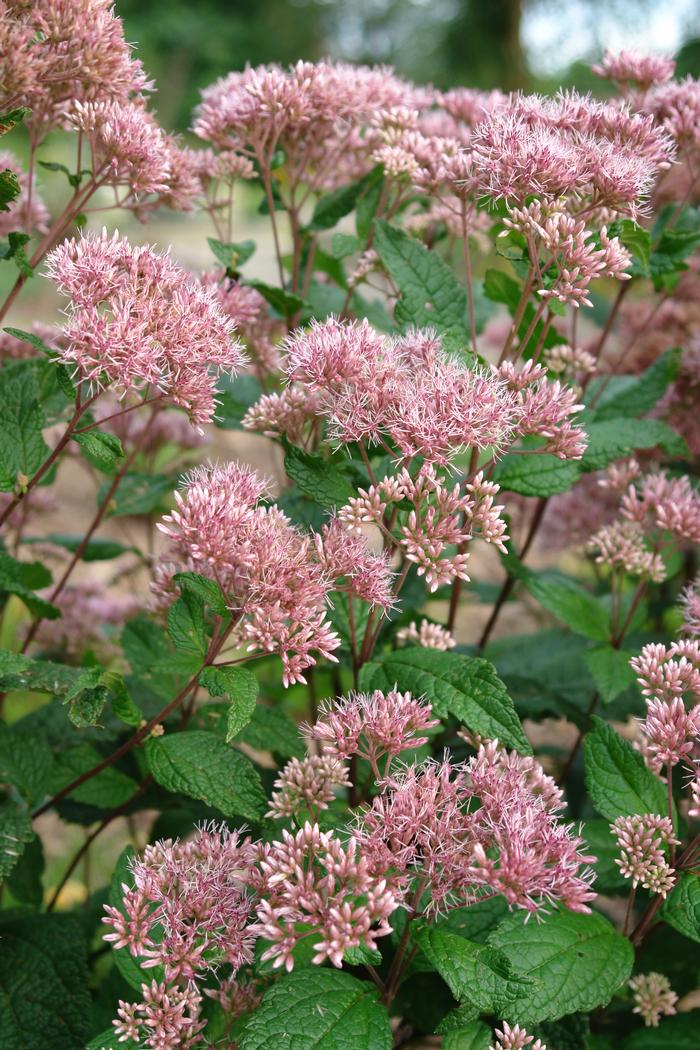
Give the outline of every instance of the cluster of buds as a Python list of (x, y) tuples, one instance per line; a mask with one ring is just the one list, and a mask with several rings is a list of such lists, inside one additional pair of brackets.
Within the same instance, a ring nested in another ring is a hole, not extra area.
[[(462, 488), (458, 483), (448, 489), (446, 480), (432, 465), (425, 465), (414, 478), (405, 467), (396, 477), (387, 477), (365, 490), (361, 489), (338, 513), (338, 519), (350, 530), (362, 535), (365, 525), (374, 524), (381, 530), (390, 546), (398, 546), (406, 560), (415, 564), (419, 576), (424, 576), (429, 589), (434, 592), (440, 586), (456, 579), (468, 580), (467, 566), (469, 555), (466, 547), (476, 536), (505, 552), (506, 524), (500, 515), (503, 508), (493, 502), (500, 488), (479, 474)], [(402, 512), (398, 505), (407, 502), (412, 506), (408, 512)], [(398, 521), (398, 537), (392, 531)]]
[(632, 880), (633, 887), (640, 885), (651, 892), (665, 897), (675, 884), (675, 873), (666, 856), (667, 847), (678, 844), (670, 818), (647, 813), (643, 815), (620, 816), (610, 825), (622, 855), (615, 862), (624, 877)]
[(629, 987), (633, 994), (634, 1003), (633, 1012), (640, 1015), (646, 1027), (658, 1027), (661, 1016), (671, 1016), (675, 1014), (678, 996), (671, 988), (669, 980), (665, 975), (655, 972), (651, 972), (644, 974), (638, 974), (629, 981)]

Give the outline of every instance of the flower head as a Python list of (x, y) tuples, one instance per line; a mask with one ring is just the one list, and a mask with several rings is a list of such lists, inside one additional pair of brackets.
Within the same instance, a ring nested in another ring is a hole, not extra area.
[(517, 1024), (512, 1027), (504, 1020), (501, 1029), (494, 1030), (497, 1040), (496, 1044), (491, 1046), (488, 1050), (522, 1050), (527, 1047), (531, 1050), (548, 1050), (540, 1039), (535, 1040), (534, 1036), (529, 1035), (524, 1028)]
[(610, 826), (621, 852), (620, 858), (615, 861), (623, 876), (632, 880), (634, 887), (641, 884), (644, 888), (655, 894), (660, 894), (665, 897), (675, 883), (675, 872), (666, 859), (666, 848), (670, 845), (677, 845), (678, 841), (674, 836), (672, 823), (669, 818), (648, 813), (643, 815), (620, 816)]
[(665, 975), (655, 972), (651, 972), (644, 974), (638, 974), (629, 981), (629, 986), (633, 993), (634, 1005), (633, 1012), (640, 1015), (646, 1027), (657, 1027), (662, 1016), (670, 1016), (676, 1013), (677, 994), (672, 990), (668, 979)]

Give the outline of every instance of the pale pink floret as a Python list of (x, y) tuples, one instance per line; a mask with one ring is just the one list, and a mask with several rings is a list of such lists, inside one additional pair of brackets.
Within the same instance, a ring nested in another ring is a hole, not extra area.
[(633, 1013), (640, 1015), (646, 1027), (658, 1027), (661, 1016), (671, 1016), (676, 1014), (676, 1005), (678, 1001), (678, 995), (672, 990), (669, 980), (665, 975), (653, 971), (645, 974), (638, 974), (629, 981), (629, 986), (633, 994), (634, 1004)]
[(166, 194), (169, 185), (172, 151), (163, 132), (143, 105), (127, 102), (76, 102), (69, 112), (70, 125), (83, 133), (92, 153), (93, 170), (97, 181), (125, 189), (137, 199), (146, 194)]
[(451, 633), (444, 626), (422, 619), (419, 626), (414, 620), (408, 627), (399, 629), (396, 633), (396, 641), (413, 643), (422, 647), (444, 651), (454, 648), (457, 643)]
[(394, 575), (390, 568), (389, 557), (384, 553), (371, 553), (365, 539), (351, 533), (337, 517), (333, 517), (315, 537), (318, 560), (332, 579), (336, 581), (336, 589), (373, 606), (377, 606), (386, 611), (394, 606), (396, 601), (392, 588)]
[(683, 634), (696, 637), (700, 637), (700, 577), (683, 590), (681, 597), (681, 607), (684, 618), (684, 622), (681, 629)]
[(199, 426), (211, 419), (215, 410), (216, 372), (235, 373), (244, 362), (240, 343), (233, 337), (234, 325), (220, 310), (212, 295), (201, 289), (167, 254), (158, 253), (148, 246), (134, 246), (116, 234), (109, 238), (104, 230), (101, 235), (88, 234), (76, 240), (68, 240), (52, 251), (47, 260), (47, 272), (70, 302), (59, 355), (63, 363), (75, 368), (80, 378), (99, 389), (111, 385), (120, 393), (147, 390), (186, 410), (193, 424)]

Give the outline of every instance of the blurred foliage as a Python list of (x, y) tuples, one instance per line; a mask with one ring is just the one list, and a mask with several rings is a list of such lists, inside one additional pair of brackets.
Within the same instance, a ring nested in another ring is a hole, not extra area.
[[(555, 38), (570, 38), (572, 23), (595, 57), (603, 49), (602, 35), (611, 24), (640, 28), (657, 0), (524, 0), (266, 0), (170, 0), (166, 10), (160, 0), (117, 0), (117, 7), (125, 23), (127, 39), (137, 42), (139, 54), (159, 89), (154, 103), (164, 126), (185, 131), (202, 88), (229, 71), (268, 62), (290, 63), (300, 59), (315, 60), (326, 56), (370, 63), (388, 63), (416, 83), (432, 82), (443, 89), (459, 83), (481, 88), (548, 90), (559, 85), (600, 92), (606, 90), (583, 59), (575, 61), (568, 70), (557, 70), (552, 79), (532, 73), (523, 41), (523, 20), (534, 14), (547, 19)], [(686, 42), (679, 55), (680, 73), (700, 75), (700, 39), (690, 39), (700, 28), (697, 17), (685, 25)]]

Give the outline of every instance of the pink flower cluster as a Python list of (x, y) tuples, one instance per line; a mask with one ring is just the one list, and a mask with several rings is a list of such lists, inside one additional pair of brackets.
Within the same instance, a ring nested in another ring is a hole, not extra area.
[(335, 796), (335, 788), (351, 787), (346, 768), (338, 758), (330, 753), (319, 756), (311, 755), (301, 759), (294, 757), (287, 763), (276, 780), (269, 810), (266, 816), (280, 818), (291, 817), (296, 818), (303, 811), (313, 819), (317, 819), (319, 811), (326, 809)]
[(517, 396), (519, 412), (517, 431), (521, 436), (537, 436), (545, 439), (545, 444), (536, 451), (554, 454), (561, 459), (580, 459), (588, 446), (585, 431), (571, 420), (586, 407), (577, 402), (577, 392), (573, 387), (562, 384), (559, 380), (548, 381), (546, 368), (529, 360), (518, 372), (512, 362), (506, 362), (496, 370), (496, 374), (507, 382), (509, 387)]
[(667, 82), (673, 77), (676, 64), (672, 58), (660, 55), (646, 55), (627, 50), (616, 52), (606, 51), (601, 62), (592, 67), (594, 73), (603, 78), (611, 80), (623, 91), (629, 83), (635, 88), (642, 91)]
[[(639, 656), (629, 662), (637, 675), (647, 706), (646, 718), (641, 722), (642, 750), (646, 762), (654, 772), (660, 773), (665, 765), (669, 769), (682, 761), (697, 773), (695, 754), (700, 748), (700, 641), (682, 639), (668, 646), (658, 643), (646, 645)], [(692, 706), (686, 709), (685, 697), (691, 698)]]
[(276, 344), (284, 329), (281, 322), (271, 317), (265, 300), (257, 290), (226, 277), (223, 271), (210, 271), (201, 275), (200, 282), (206, 290), (213, 291), (223, 312), (234, 322), (238, 334), (256, 365), (265, 373), (277, 370), (280, 362)]
[(206, 292), (165, 254), (158, 253), (148, 246), (133, 246), (115, 233), (111, 238), (104, 232), (100, 235), (89, 234), (63, 243), (48, 256), (47, 273), (70, 302), (59, 355), (62, 362), (75, 368), (79, 377), (97, 388), (113, 385), (119, 393), (144, 390), (152, 397), (157, 395), (186, 411), (194, 425), (200, 426), (211, 419), (215, 411), (216, 371), (234, 372), (240, 368), (244, 357), (239, 343), (233, 337), (234, 324), (219, 308), (213, 295)]
[[(329, 702), (322, 707), (314, 725), (306, 728), (309, 738), (319, 743), (324, 754), (343, 760), (357, 755), (369, 762), (377, 779), (385, 775), (391, 760), (407, 749), (414, 749), (426, 743), (428, 738), (423, 733), (439, 724), (437, 719), (433, 718), (430, 704), (413, 698), (411, 694), (392, 691), (385, 693), (377, 690), (372, 693), (354, 693)], [(384, 774), (380, 774), (378, 760), (386, 755), (387, 759)]]
[(573, 910), (588, 911), (587, 902), (594, 897), (591, 887), (594, 872), (586, 866), (594, 859), (586, 854), (583, 840), (570, 827), (559, 822), (556, 813), (562, 808), (561, 793), (534, 760), (500, 750), (494, 741), (480, 748), (476, 757), (461, 765), (452, 765), (448, 760), (409, 767), (385, 781), (382, 792), (359, 817), (356, 837), (363, 855), (370, 858), (373, 870), (389, 873), (390, 883), (410, 901), (417, 888), (430, 890), (430, 907), (438, 911), (472, 903), (485, 895), (502, 894), (510, 905), (534, 912), (558, 901)]
[(72, 102), (125, 102), (151, 88), (140, 62), (133, 58), (131, 47), (124, 41), (122, 21), (115, 14), (110, 0), (42, 0), (41, 4), (12, 3), (5, 5), (0, 22), (0, 51), (3, 57), (2, 80), (11, 102), (5, 108), (21, 105), (31, 109), (28, 119), (34, 138), (40, 140), (53, 128), (63, 123)]
[(156, 571), (154, 590), (168, 601), (174, 597), (171, 581), (172, 573), (186, 569), (206, 574), (219, 583), (234, 617), (237, 635), (253, 650), (278, 653), (282, 659), (285, 685), (305, 680), (302, 672), (316, 662), (315, 652), (331, 660), (340, 640), (326, 619), (330, 592), (334, 587), (381, 607), (391, 603), (390, 572), (386, 558), (371, 553), (368, 548), (332, 522), (316, 535), (301, 533), (277, 507), (260, 504), (266, 485), (254, 472), (234, 463), (222, 466), (196, 468), (187, 480), (184, 492), (175, 494), (176, 506), (159, 527), (171, 542)]
[(666, 578), (666, 567), (662, 554), (664, 546), (672, 540), (679, 544), (700, 543), (700, 496), (691, 485), (687, 476), (672, 478), (661, 472), (641, 475), (636, 461), (609, 472), (608, 479), (600, 483), (612, 488), (621, 488), (629, 481), (620, 501), (620, 517), (602, 528), (591, 537), (588, 548), (596, 555), (596, 561), (629, 574), (659, 582)]
[(289, 972), (294, 968), (294, 948), (307, 937), (319, 937), (312, 943), (316, 953), (311, 961), (321, 965), (327, 958), (335, 967), (341, 967), (345, 953), (352, 948), (375, 948), (377, 939), (390, 933), (389, 918), (399, 903), (383, 878), (376, 875), (353, 837), (344, 844), (333, 833), (321, 831), (317, 825), (307, 823), (294, 835), (284, 830), (281, 840), (260, 846), (259, 875), (255, 882), (259, 897), (254, 933), (272, 944), (262, 953), (262, 959), (272, 959), (275, 967), (285, 966)]
[[(500, 516), (503, 507), (493, 502), (499, 489), (495, 483), (487, 482), (481, 472), (461, 489), (459, 483), (448, 489), (446, 481), (432, 465), (426, 465), (413, 478), (405, 467), (398, 476), (386, 478), (366, 490), (362, 489), (338, 513), (338, 518), (349, 529), (361, 534), (366, 525), (372, 523), (378, 526), (391, 545), (397, 544), (408, 561), (416, 564), (418, 576), (424, 576), (430, 591), (457, 578), (468, 580), (467, 566), (469, 555), (465, 548), (476, 535), (505, 552), (506, 523)], [(411, 506), (404, 520), (399, 516), (398, 505), (407, 501)], [(399, 538), (386, 526), (399, 520)]]
[(498, 1041), (490, 1046), (489, 1050), (522, 1050), (527, 1047), (531, 1050), (547, 1050), (546, 1045), (539, 1039), (535, 1040), (534, 1036), (529, 1035), (526, 1030), (517, 1024), (512, 1027), (504, 1021), (501, 1029), (494, 1030)]
[(337, 442), (392, 442), (405, 460), (419, 455), (431, 463), (445, 464), (464, 448), (508, 447), (519, 417), (515, 400), (499, 377), (475, 371), (445, 354), (434, 331), (414, 331), (400, 337), (388, 337), (374, 330), (366, 320), (344, 322), (332, 318), (293, 333), (286, 341), (284, 367), (294, 390), (301, 384), (319, 397), (318, 409), (329, 419), (329, 437)]
[(122, 908), (106, 906), (104, 922), (113, 930), (104, 937), (118, 948), (127, 948), (144, 969), (162, 966), (165, 979), (142, 985), (142, 1002), (130, 1004), (120, 1001), (119, 1020), (114, 1022), (116, 1034), (157, 1050), (173, 1046), (193, 1046), (204, 1023), (200, 1018), (201, 997), (196, 982), (223, 965), (229, 965), (234, 973), (251, 962), (254, 936), (251, 924), (254, 902), (249, 887), (256, 849), (249, 840), (214, 824), (201, 828), (190, 841), (163, 841), (147, 847), (142, 858), (132, 864), (133, 886), (123, 884)]
[(661, 1016), (671, 1016), (675, 1014), (678, 996), (671, 988), (669, 980), (665, 975), (653, 971), (645, 974), (638, 974), (629, 981), (629, 987), (633, 994), (634, 1003), (633, 1012), (640, 1015), (646, 1027), (658, 1027)]
[(423, 647), (444, 651), (454, 648), (457, 643), (451, 633), (444, 627), (439, 624), (423, 619), (418, 626), (414, 620), (406, 628), (400, 628), (396, 633), (396, 641), (401, 642), (406, 642)]
[(675, 884), (675, 873), (666, 856), (668, 846), (678, 845), (670, 818), (648, 813), (643, 815), (620, 816), (610, 826), (622, 855), (615, 862), (624, 877), (632, 880), (633, 887), (639, 885), (653, 893), (665, 897)]

